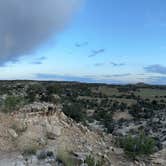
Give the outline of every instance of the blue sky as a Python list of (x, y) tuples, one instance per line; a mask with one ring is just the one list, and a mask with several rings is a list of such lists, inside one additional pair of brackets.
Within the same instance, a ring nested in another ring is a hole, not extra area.
[(85, 0), (80, 7), (80, 9), (75, 12), (69, 24), (58, 34), (49, 36), (49, 40), (43, 41), (41, 45), (37, 47), (27, 54), (22, 54), (19, 58), (6, 61), (0, 68), (0, 79), (29, 79), (52, 80), (83, 81), (83, 82), (128, 83), (132, 83), (143, 82), (157, 84), (166, 84), (166, 0), (110, 0)]

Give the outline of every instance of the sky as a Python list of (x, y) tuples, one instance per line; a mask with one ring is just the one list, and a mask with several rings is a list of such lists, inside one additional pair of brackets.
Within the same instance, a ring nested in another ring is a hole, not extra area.
[(166, 84), (166, 0), (72, 0), (16, 0), (5, 0), (0, 2), (0, 65), (0, 79), (16, 79), (74, 81), (115, 84), (122, 84), (143, 82), (151, 84)]

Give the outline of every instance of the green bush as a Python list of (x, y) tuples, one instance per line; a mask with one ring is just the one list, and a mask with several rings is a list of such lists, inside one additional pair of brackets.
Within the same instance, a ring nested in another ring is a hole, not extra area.
[(96, 161), (94, 157), (91, 155), (87, 156), (86, 155), (85, 163), (89, 166), (104, 166), (105, 164), (104, 160), (103, 159)]
[(26, 147), (23, 151), (22, 154), (26, 156), (35, 155), (37, 150), (38, 149), (34, 146), (28, 146), (30, 147)]
[(65, 151), (61, 149), (59, 151), (58, 149), (57, 160), (63, 163), (63, 165), (68, 166), (75, 166), (76, 165), (74, 160), (67, 151)]
[(143, 133), (142, 133), (138, 136), (133, 137), (130, 135), (126, 136), (126, 137), (119, 140), (120, 145), (124, 150), (126, 154), (130, 157), (134, 159), (137, 156), (149, 155), (153, 153), (154, 151), (155, 143), (154, 139), (150, 138), (152, 137), (147, 136)]
[(40, 101), (41, 96), (45, 91), (42, 85), (43, 84), (33, 84), (29, 85), (29, 86), (26, 91), (27, 95), (27, 97), (26, 95), (27, 99), (29, 102), (30, 103), (37, 101)]
[(66, 103), (63, 107), (63, 112), (68, 116), (73, 119), (77, 122), (83, 122), (85, 117), (84, 113), (83, 112), (82, 107), (79, 105), (81, 104), (73, 103), (69, 105), (67, 104)]
[(95, 161), (94, 157), (93, 157), (90, 155), (86, 157), (85, 163), (89, 165), (87, 166), (95, 166)]
[(10, 112), (14, 111), (24, 104), (24, 102), (25, 102), (23, 98), (18, 96), (14, 96), (10, 95), (12, 96), (7, 96), (6, 98), (3, 102), (2, 106), (3, 108), (1, 109), (5, 112)]
[(98, 110), (100, 111), (96, 111), (94, 117), (95, 119), (101, 122), (101, 124), (103, 124), (105, 128), (107, 133), (112, 133), (114, 129), (114, 125), (112, 117), (112, 112), (109, 110)]

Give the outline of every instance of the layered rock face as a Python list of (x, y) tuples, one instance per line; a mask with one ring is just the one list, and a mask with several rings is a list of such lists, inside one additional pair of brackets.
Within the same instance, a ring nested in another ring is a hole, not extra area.
[[(0, 119), (1, 123), (0, 128), (0, 166), (56, 166), (63, 166), (63, 163), (60, 161), (58, 156), (63, 152), (63, 154), (68, 153), (74, 159), (75, 163), (73, 166), (86, 166), (85, 160), (86, 156), (93, 155), (96, 160), (103, 159), (106, 166), (139, 166), (143, 165), (148, 166), (152, 165), (156, 166), (158, 165), (165, 166), (166, 157), (166, 153), (164, 150), (157, 153), (151, 156), (149, 160), (132, 161), (128, 160), (125, 156), (123, 150), (115, 147), (113, 143), (114, 142), (113, 138), (111, 134), (100, 133), (100, 134), (89, 130), (89, 129), (81, 124), (77, 123), (71, 119), (66, 116), (61, 111), (60, 106), (55, 106), (51, 107), (48, 103), (37, 104), (37, 109), (31, 105), (25, 107), (21, 110), (13, 114), (9, 115), (4, 114), (0, 113)], [(45, 110), (43, 114), (43, 109)]]
[[(25, 113), (25, 109), (30, 107), (24, 107), (24, 109), (18, 112), (11, 115), (7, 115), (1, 114), (0, 119), (2, 119), (0, 129), (1, 133), (0, 144), (1, 142), (0, 150), (2, 154), (0, 157), (0, 165), (30, 165), (52, 165), (58, 164), (56, 160), (56, 156), (58, 155), (58, 151), (63, 150), (70, 153), (74, 156), (80, 160), (80, 166), (82, 162), (88, 154), (93, 154), (97, 157), (105, 156), (106, 164), (107, 162), (109, 166), (109, 159), (108, 154), (110, 149), (109, 145), (111, 141), (111, 135), (108, 137), (99, 135), (93, 132), (89, 131), (87, 127), (85, 127), (81, 124), (76, 124), (73, 120), (68, 118), (59, 110), (54, 107), (46, 110), (44, 114), (40, 109), (33, 108), (34, 111), (26, 111), (29, 113)], [(44, 160), (38, 159), (39, 155), (44, 155)], [(36, 151), (34, 156), (33, 151)], [(51, 114), (48, 113), (51, 110)], [(107, 138), (107, 141), (104, 140)], [(52, 155), (48, 155), (48, 153)]]

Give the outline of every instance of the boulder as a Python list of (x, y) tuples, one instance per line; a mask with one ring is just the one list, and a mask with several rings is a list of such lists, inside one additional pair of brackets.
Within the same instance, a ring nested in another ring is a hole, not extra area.
[(18, 136), (18, 135), (15, 130), (11, 129), (8, 129), (8, 132), (12, 138), (16, 139)]
[(59, 126), (52, 126), (48, 124), (46, 126), (46, 134), (48, 139), (55, 139), (55, 138), (60, 136), (61, 134), (61, 127)]

